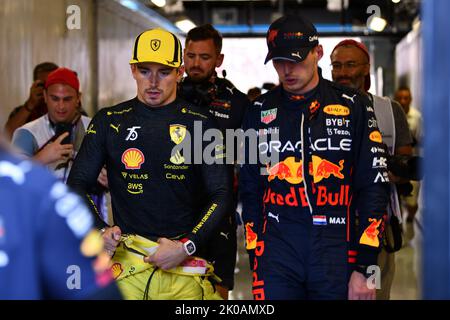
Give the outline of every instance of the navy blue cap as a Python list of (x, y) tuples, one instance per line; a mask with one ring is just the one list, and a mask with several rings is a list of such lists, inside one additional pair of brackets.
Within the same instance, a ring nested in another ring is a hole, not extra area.
[(268, 53), (265, 60), (265, 64), (272, 59), (282, 59), (296, 62), (300, 62), (304, 60), (312, 49), (318, 45), (318, 37), (317, 30), (311, 22), (301, 16), (287, 15), (278, 19), (271, 24), (267, 33), (266, 37), (268, 49)]

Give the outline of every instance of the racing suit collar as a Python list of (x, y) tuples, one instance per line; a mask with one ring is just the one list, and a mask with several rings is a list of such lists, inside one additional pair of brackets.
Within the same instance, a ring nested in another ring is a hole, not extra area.
[(178, 97), (172, 102), (166, 105), (156, 108), (149, 107), (149, 106), (142, 102), (136, 97), (133, 101), (134, 107), (137, 113), (144, 116), (154, 115), (156, 113), (160, 114), (164, 114), (171, 111), (172, 110), (177, 107), (177, 102), (179, 101)]
[(309, 104), (314, 97), (315, 97), (317, 92), (318, 92), (318, 86), (313, 89), (312, 90), (301, 95), (293, 94), (288, 92), (283, 89), (281, 90), (282, 100), (282, 105), (289, 109), (297, 109), (302, 108)]

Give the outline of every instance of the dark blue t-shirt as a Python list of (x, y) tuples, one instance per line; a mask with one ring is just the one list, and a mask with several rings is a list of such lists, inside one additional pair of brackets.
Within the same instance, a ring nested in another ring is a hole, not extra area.
[(95, 294), (99, 287), (93, 267), (93, 258), (84, 257), (80, 250), (80, 244), (85, 236), (90, 232), (93, 224), (93, 218), (81, 198), (68, 190), (67, 186), (56, 180), (45, 168), (36, 166), (29, 161), (15, 158), (0, 148), (0, 299), (83, 299)]

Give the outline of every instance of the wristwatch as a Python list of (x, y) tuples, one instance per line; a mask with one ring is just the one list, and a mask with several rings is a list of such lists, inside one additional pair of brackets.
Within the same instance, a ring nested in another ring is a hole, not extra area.
[(183, 243), (183, 247), (185, 251), (189, 256), (193, 255), (196, 251), (196, 247), (193, 241), (191, 240), (187, 240), (187, 241)]

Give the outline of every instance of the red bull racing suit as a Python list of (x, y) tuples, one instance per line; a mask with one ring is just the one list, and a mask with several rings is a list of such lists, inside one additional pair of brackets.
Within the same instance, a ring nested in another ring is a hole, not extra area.
[[(203, 158), (197, 159), (198, 151), (204, 151), (210, 143), (197, 136), (207, 129), (215, 127), (215, 122), (199, 109), (180, 99), (159, 108), (150, 108), (136, 98), (110, 108), (103, 109), (96, 114), (88, 128), (84, 141), (76, 158), (67, 183), (80, 192), (86, 194), (95, 181), (103, 165), (106, 164), (111, 195), (114, 224), (119, 226), (123, 234), (139, 235), (155, 242), (160, 237), (175, 239), (183, 237), (193, 241), (197, 250), (195, 255), (200, 255), (211, 235), (215, 232), (227, 210), (230, 199), (230, 193), (226, 168), (218, 163), (206, 164)], [(174, 146), (183, 143), (185, 139), (189, 139), (188, 146), (193, 151), (190, 160), (185, 152), (174, 151)], [(96, 215), (98, 227), (105, 227), (104, 223)], [(197, 209), (200, 201), (205, 204), (201, 210)], [(216, 147), (221, 145), (217, 144), (212, 150), (224, 150)], [(214, 157), (221, 156), (213, 151)]]
[[(253, 294), (255, 299), (346, 299), (348, 295), (348, 282), (352, 270), (376, 264), (381, 242), (383, 224), (388, 198), (388, 179), (386, 165), (387, 152), (375, 123), (375, 116), (370, 101), (352, 90), (332, 83), (320, 77), (319, 85), (310, 92), (300, 96), (292, 96), (279, 87), (258, 98), (244, 119), (243, 130), (255, 129), (258, 160), (251, 162), (251, 155), (255, 152), (250, 143), (246, 143), (246, 160), (241, 169), (240, 187), (247, 243), (253, 267)], [(359, 216), (359, 227), (354, 227), (355, 209)], [(251, 133), (245, 131), (249, 138)]]

